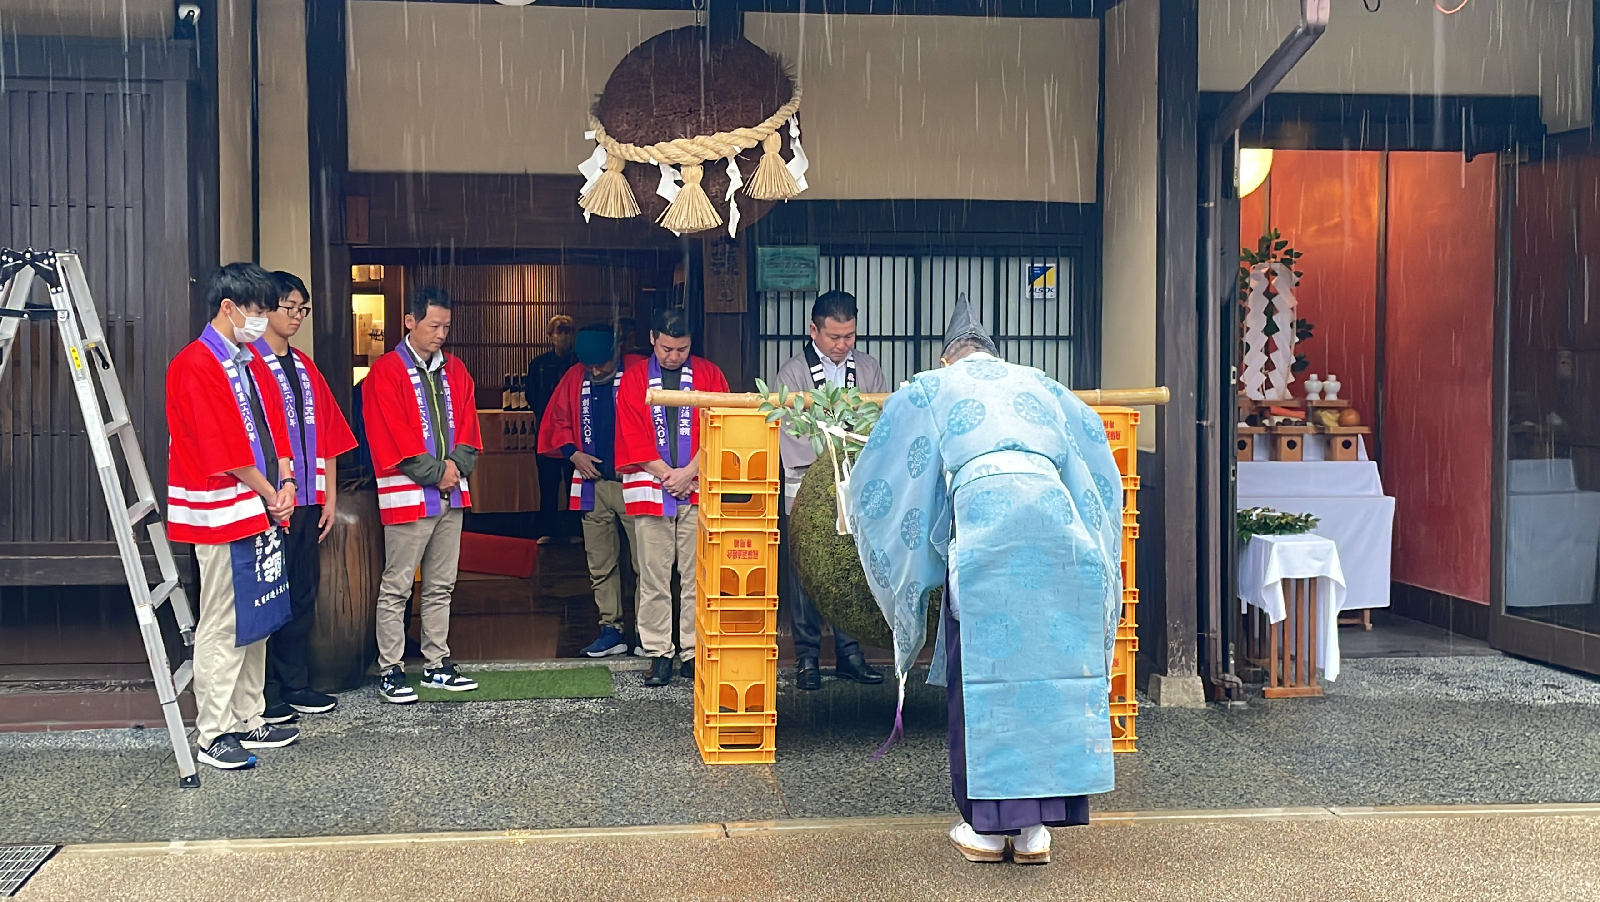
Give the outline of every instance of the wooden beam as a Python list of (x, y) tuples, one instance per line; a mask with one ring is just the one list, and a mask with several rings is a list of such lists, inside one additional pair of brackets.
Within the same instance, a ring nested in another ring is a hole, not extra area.
[(346, 88), (347, 8), (344, 0), (305, 0), (305, 20), (308, 97), (308, 150), (310, 181), (312, 289), (320, 315), (313, 317), (314, 354), (340, 407), (349, 417), (351, 410), (353, 341), (352, 332), (350, 254), (344, 233), (345, 185), (348, 169), (348, 117)]
[(1158, 524), (1151, 532), (1160, 537), (1151, 595), (1161, 632), (1155, 655), (1155, 673), (1165, 683), (1189, 684), (1198, 681), (1197, 658), (1198, 595), (1197, 590), (1197, 410), (1199, 322), (1197, 312), (1198, 171), (1198, 0), (1160, 0), (1157, 67), (1158, 175), (1157, 214), (1157, 382), (1171, 389), (1171, 402), (1156, 412), (1156, 468), (1161, 474), (1160, 486), (1151, 499), (1150, 513)]

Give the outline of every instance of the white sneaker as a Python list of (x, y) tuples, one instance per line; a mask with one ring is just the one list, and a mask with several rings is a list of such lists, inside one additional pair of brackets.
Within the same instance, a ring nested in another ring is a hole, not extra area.
[(990, 836), (977, 833), (970, 825), (963, 821), (952, 827), (949, 834), (952, 843), (967, 860), (972, 862), (989, 863), (1004, 861), (1006, 846), (1006, 836)]
[(1048, 864), (1051, 859), (1050, 847), (1051, 835), (1048, 829), (1041, 824), (1024, 829), (1013, 841), (1013, 861), (1018, 864)]

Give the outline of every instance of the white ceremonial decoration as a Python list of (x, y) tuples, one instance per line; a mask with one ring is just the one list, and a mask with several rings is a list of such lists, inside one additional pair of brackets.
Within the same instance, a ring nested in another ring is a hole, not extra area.
[(725, 201), (729, 204), (728, 227), (728, 233), (730, 237), (735, 237), (737, 228), (740, 218), (740, 214), (735, 197), (736, 192), (743, 186), (744, 180), (737, 164), (737, 156), (726, 158), (726, 169), (729, 180), (729, 186), (725, 194)]
[(1239, 558), (1238, 593), (1242, 613), (1251, 605), (1265, 612), (1272, 624), (1285, 620), (1286, 609), (1283, 587), (1284, 580), (1316, 579), (1316, 611), (1318, 636), (1318, 663), (1326, 680), (1335, 681), (1340, 671), (1337, 617), (1346, 595), (1345, 580), (1338, 546), (1333, 540), (1317, 535), (1286, 535), (1282, 536), (1252, 536)]
[(801, 192), (807, 190), (808, 184), (805, 175), (809, 168), (809, 162), (800, 141), (800, 128), (798, 124), (798, 112), (789, 119), (789, 133), (791, 141), (792, 158), (786, 165)]
[(1258, 265), (1250, 270), (1248, 278), (1250, 288), (1246, 303), (1247, 314), (1244, 321), (1246, 350), (1241, 363), (1240, 380), (1245, 397), (1255, 400), (1262, 400), (1266, 398), (1264, 387), (1267, 377), (1264, 368), (1268, 362), (1265, 347), (1267, 340), (1264, 329), (1267, 321), (1265, 313), (1268, 300), (1266, 296), (1267, 278), (1264, 266)]
[(1268, 375), (1273, 387), (1268, 397), (1273, 400), (1287, 400), (1292, 397), (1290, 388), (1293, 378), (1295, 333), (1294, 326), (1297, 302), (1293, 292), (1297, 279), (1289, 267), (1281, 263), (1266, 264), (1274, 274), (1273, 286), (1278, 293), (1272, 300), (1275, 311), (1273, 319), (1277, 329), (1272, 338), (1274, 349), (1270, 356), (1273, 366)]

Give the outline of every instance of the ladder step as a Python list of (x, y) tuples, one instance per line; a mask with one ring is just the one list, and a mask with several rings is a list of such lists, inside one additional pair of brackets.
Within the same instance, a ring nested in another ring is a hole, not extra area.
[(144, 500), (127, 509), (127, 514), (131, 525), (136, 525), (147, 516), (151, 513), (155, 511), (157, 506), (155, 500)]
[(181, 694), (191, 681), (193, 676), (193, 662), (190, 660), (183, 663), (173, 675), (175, 694)]
[(152, 590), (150, 603), (153, 608), (158, 608), (169, 599), (179, 584), (177, 577), (161, 583)]
[(122, 430), (131, 427), (131, 421), (127, 418), (119, 418), (108, 422), (105, 426), (105, 432), (108, 437), (113, 436)]

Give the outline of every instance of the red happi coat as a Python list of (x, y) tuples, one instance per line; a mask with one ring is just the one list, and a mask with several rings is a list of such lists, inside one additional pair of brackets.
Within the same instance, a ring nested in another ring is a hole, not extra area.
[[(537, 451), (544, 456), (560, 457), (562, 448), (570, 444), (582, 451), (581, 403), (582, 385), (587, 373), (587, 367), (579, 362), (565, 372), (556, 387), (539, 425)], [(582, 477), (575, 472), (568, 493), (568, 510), (577, 510), (582, 491)], [(635, 363), (645, 360), (642, 355), (625, 354), (621, 365), (624, 372)], [(616, 449), (597, 449), (596, 456), (616, 462)], [(616, 379), (623, 378), (620, 372)]]
[[(427, 515), (422, 487), (405, 475), (397, 466), (405, 459), (435, 451), (424, 443), (420, 407), (406, 366), (398, 351), (390, 351), (375, 361), (363, 383), (363, 418), (378, 486), (381, 523), (389, 526), (418, 521)], [(482, 439), (475, 404), (475, 384), (460, 359), (446, 353), (442, 369), (454, 411), (454, 442), (482, 450)], [(463, 507), (471, 507), (466, 479), (460, 485)], [(444, 429), (441, 421), (434, 426)]]
[[(169, 439), (167, 533), (172, 541), (197, 544), (220, 545), (266, 532), (270, 524), (262, 497), (228, 471), (257, 465), (242, 416), (223, 367), (206, 345), (197, 340), (185, 347), (168, 366), (165, 395)], [(264, 362), (255, 357), (248, 368), (262, 406), (272, 440), (264, 452), (280, 459), (291, 457), (282, 405), (267, 400), (280, 395), (277, 383)]]
[[(317, 449), (307, 452), (308, 458), (314, 454), (314, 474), (315, 505), (326, 504), (327, 461), (356, 447), (357, 441), (334, 398), (323, 376), (308, 355), (298, 349), (290, 349), (293, 356), (306, 370), (312, 389), (312, 406), (316, 419)], [(278, 400), (277, 407), (287, 429), (287, 417), (285, 413), (285, 398), (275, 379), (271, 378), (270, 369), (268, 379), (272, 390), (263, 396)], [(295, 373), (286, 373), (290, 379), (298, 379)], [(310, 475), (297, 473), (297, 478), (304, 479)], [(298, 471), (301, 462), (296, 461), (295, 466)]]
[[(617, 411), (617, 469), (622, 479), (626, 512), (630, 515), (663, 515), (663, 490), (661, 482), (641, 469), (640, 465), (648, 461), (663, 459), (657, 446), (652, 411), (644, 399), (649, 383), (649, 357), (630, 366), (622, 376)], [(693, 389), (698, 391), (727, 392), (729, 388), (725, 376), (715, 364), (697, 355), (688, 359), (694, 375)], [(699, 454), (701, 441), (699, 412), (693, 408), (682, 408), (679, 415), (691, 417), (691, 457)], [(699, 501), (697, 491), (684, 502), (693, 506)], [(669, 441), (676, 441), (675, 436), (669, 436)]]

